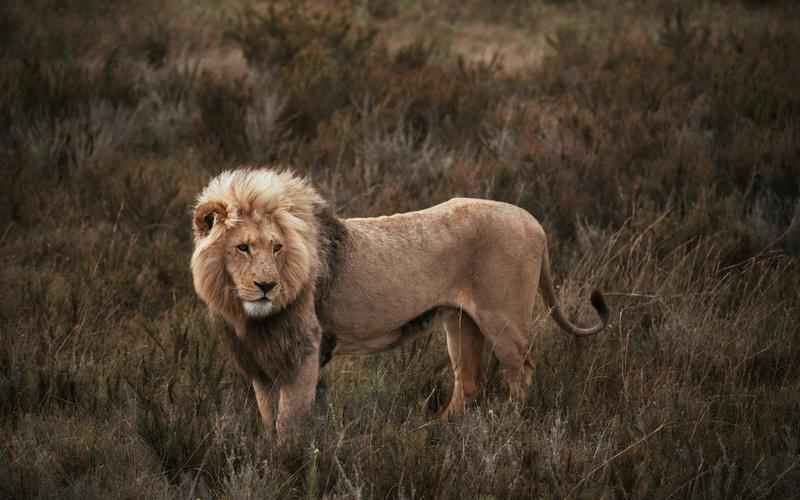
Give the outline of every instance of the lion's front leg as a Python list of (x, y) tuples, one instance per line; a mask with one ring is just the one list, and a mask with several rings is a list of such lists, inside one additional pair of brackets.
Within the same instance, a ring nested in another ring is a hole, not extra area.
[(263, 425), (267, 432), (272, 433), (275, 428), (274, 413), (272, 408), (273, 402), (276, 398), (278, 391), (274, 388), (265, 384), (257, 379), (253, 379), (252, 383)]
[(310, 414), (313, 406), (319, 375), (319, 364), (318, 353), (314, 353), (307, 355), (293, 381), (280, 387), (280, 394), (277, 421), (276, 425), (279, 439), (283, 440), (288, 432), (302, 419)]

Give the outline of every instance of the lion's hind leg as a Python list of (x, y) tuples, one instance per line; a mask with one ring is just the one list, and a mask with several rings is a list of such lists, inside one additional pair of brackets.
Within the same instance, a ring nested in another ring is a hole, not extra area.
[(491, 343), (494, 354), (499, 362), (502, 375), (508, 386), (510, 398), (524, 404), (527, 398), (527, 392), (532, 380), (533, 368), (529, 358), (530, 343), (521, 322), (516, 322), (498, 314), (487, 313), (479, 315), (478, 323), (481, 331)]
[(442, 323), (446, 333), (447, 347), (453, 370), (454, 384), (449, 404), (440, 415), (441, 420), (446, 420), (451, 416), (463, 414), (466, 406), (475, 400), (479, 393), (482, 373), (481, 366), (484, 343), (484, 337), (471, 317), (460, 309), (446, 309), (441, 312)]

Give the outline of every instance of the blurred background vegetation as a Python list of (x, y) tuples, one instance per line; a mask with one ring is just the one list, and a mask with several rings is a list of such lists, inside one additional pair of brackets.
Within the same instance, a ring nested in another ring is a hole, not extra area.
[[(792, 498), (800, 489), (800, 202), (800, 8), (792, 1), (441, 0), (332, 2), (33, 0), (0, 3), (0, 473), (0, 498)], [(276, 450), (260, 430), (254, 398), (223, 353), (190, 284), (190, 212), (194, 197), (212, 175), (243, 164), (283, 164), (309, 175), (342, 216), (369, 216), (422, 208), (459, 194), (514, 202), (532, 212), (547, 229), (562, 301), (575, 317), (590, 316), (588, 289), (606, 290), (614, 324), (597, 338), (580, 342), (562, 335), (541, 308), (531, 334), (536, 372), (527, 406), (509, 405), (495, 382), (465, 418), (446, 425), (431, 420), (450, 390), (441, 332), (383, 356), (335, 359), (325, 370), (319, 415), (308, 422), (308, 444), (290, 452)]]

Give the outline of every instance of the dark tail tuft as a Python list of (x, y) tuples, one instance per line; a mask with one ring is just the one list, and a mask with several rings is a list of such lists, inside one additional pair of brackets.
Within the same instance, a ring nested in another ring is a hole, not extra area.
[(590, 300), (592, 305), (602, 319), (604, 323), (608, 320), (610, 312), (608, 307), (602, 294), (599, 290), (594, 290), (591, 294)]

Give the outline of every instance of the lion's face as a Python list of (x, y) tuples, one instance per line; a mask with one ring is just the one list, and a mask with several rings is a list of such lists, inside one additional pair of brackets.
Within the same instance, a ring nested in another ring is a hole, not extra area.
[(193, 218), (195, 246), (191, 264), (195, 288), (201, 299), (212, 309), (232, 321), (238, 321), (245, 317), (258, 318), (276, 314), (294, 301), (302, 291), (313, 285), (315, 273), (319, 266), (318, 257), (315, 251), (317, 232), (314, 206), (323, 203), (315, 191), (299, 179), (288, 173), (277, 173), (266, 170), (241, 170), (224, 173), (212, 180), (198, 199)]
[(287, 302), (281, 271), (285, 259), (283, 236), (276, 225), (267, 220), (260, 224), (251, 222), (242, 223), (230, 230), (226, 238), (225, 269), (232, 280), (235, 292), (245, 313), (251, 317), (264, 317), (284, 307)]

